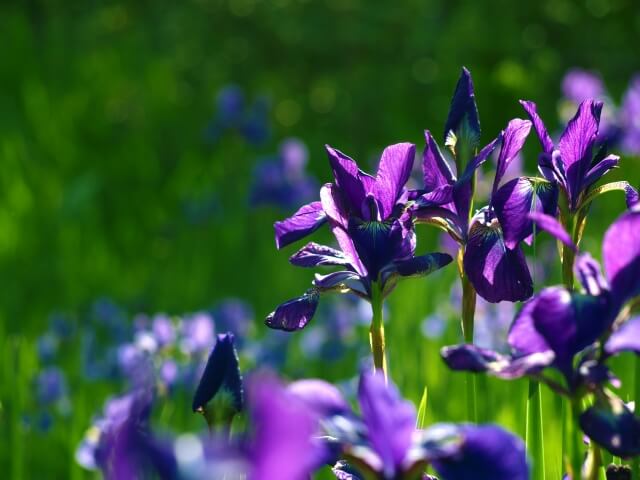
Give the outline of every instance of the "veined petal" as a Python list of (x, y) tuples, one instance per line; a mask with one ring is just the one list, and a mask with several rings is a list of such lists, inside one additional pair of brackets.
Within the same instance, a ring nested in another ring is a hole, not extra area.
[(374, 449), (383, 462), (384, 477), (395, 478), (410, 448), (416, 421), (415, 408), (411, 402), (403, 400), (396, 388), (393, 384), (387, 385), (383, 375), (371, 373), (362, 373), (358, 390), (358, 397), (363, 419), (365, 423), (369, 440)]
[(264, 322), (270, 328), (287, 331), (293, 331), (303, 329), (314, 315), (318, 305), (319, 295), (316, 289), (310, 289), (304, 295), (288, 301), (278, 306), (275, 311), (269, 314)]
[(529, 214), (529, 218), (535, 223), (537, 227), (545, 231), (550, 234), (558, 240), (559, 240), (566, 246), (577, 252), (577, 247), (573, 242), (570, 236), (563, 226), (558, 222), (556, 218), (541, 212), (534, 212)]
[(625, 197), (627, 208), (632, 209), (637, 206), (640, 202), (640, 196), (637, 190), (630, 185), (625, 186)]
[(433, 466), (437, 474), (447, 480), (466, 480), (470, 479), (485, 480), (528, 480), (529, 474), (525, 446), (521, 439), (496, 425), (465, 425), (460, 427), (463, 438), (461, 446), (454, 456), (433, 461)]
[(408, 143), (399, 143), (388, 147), (383, 151), (378, 169), (374, 190), (374, 195), (381, 207), (381, 220), (387, 219), (392, 213), (393, 209), (401, 194), (409, 178), (415, 157), (415, 145)]
[(520, 100), (520, 103), (533, 123), (533, 125), (541, 144), (543, 152), (550, 155), (553, 150), (553, 143), (542, 120), (537, 112), (537, 107), (535, 103), (531, 101)]
[(472, 79), (469, 70), (463, 67), (462, 71), (456, 86), (451, 103), (444, 131), (445, 142), (452, 131), (459, 139), (463, 136), (469, 137), (463, 140), (468, 142), (473, 149), (476, 146), (480, 137), (480, 126), (478, 110), (476, 104)]
[(627, 321), (610, 336), (605, 345), (605, 351), (610, 355), (614, 355), (625, 351), (634, 352), (638, 355), (640, 355), (640, 316), (637, 316)]
[(325, 146), (334, 175), (336, 185), (342, 190), (351, 209), (359, 211), (362, 204), (369, 190), (369, 186), (373, 184), (375, 180), (360, 170), (355, 161), (338, 150), (327, 145)]
[(533, 222), (529, 216), (530, 212), (536, 212), (554, 215), (557, 209), (558, 189), (556, 185), (540, 179), (525, 177), (519, 177), (508, 182), (498, 189), (492, 197), (492, 203), (503, 232), (506, 246), (511, 249), (515, 248), (518, 243), (529, 238), (533, 232)]
[(452, 185), (455, 181), (455, 177), (448, 163), (441, 152), (431, 133), (427, 130), (425, 133), (426, 144), (423, 154), (423, 175), (425, 190), (428, 192), (432, 191), (439, 187), (446, 185)]
[(367, 271), (371, 281), (376, 281), (381, 270), (394, 259), (403, 258), (406, 254), (404, 242), (406, 236), (403, 227), (397, 220), (390, 224), (385, 222), (364, 222), (352, 216), (349, 223), (348, 233), (355, 247), (359, 257)]
[(237, 354), (234, 345), (234, 337), (232, 333), (217, 334), (216, 343), (210, 354), (193, 399), (192, 408), (194, 412), (204, 410), (207, 404), (217, 394), (222, 386), (231, 393), (233, 400), (233, 406), (236, 412), (240, 412), (243, 408), (244, 398), (242, 383)]
[(558, 146), (566, 174), (568, 192), (572, 208), (576, 207), (579, 194), (582, 191), (584, 180), (592, 160), (592, 147), (597, 136), (603, 102), (586, 100), (581, 103), (575, 116), (569, 122), (560, 138)]
[(615, 155), (608, 155), (608, 156), (599, 161), (597, 164), (590, 168), (585, 177), (583, 183), (582, 188), (585, 189), (597, 181), (610, 170), (617, 167), (619, 162), (619, 156)]
[(603, 242), (603, 250), (604, 268), (611, 287), (612, 293), (617, 301), (621, 303), (635, 296), (640, 294), (640, 249), (640, 242), (638, 238), (640, 230), (640, 210), (634, 210), (623, 213), (606, 231)]
[(506, 300), (512, 302), (525, 300), (533, 294), (533, 282), (523, 253), (519, 246), (514, 249), (508, 249), (505, 244), (500, 225), (497, 219), (484, 219), (482, 211), (474, 220), (471, 226), (463, 260), (465, 272), (479, 295), (489, 302), (494, 303)]
[(274, 222), (276, 245), (279, 249), (300, 239), (310, 234), (319, 228), (326, 221), (327, 217), (323, 210), (321, 202), (315, 201), (302, 207), (291, 217), (282, 221)]
[(504, 131), (503, 136), (502, 143), (498, 157), (492, 192), (495, 193), (509, 165), (521, 150), (531, 130), (532, 122), (516, 118), (511, 120)]
[(349, 266), (351, 262), (349, 258), (342, 252), (327, 246), (321, 245), (314, 242), (310, 242), (290, 257), (290, 263), (297, 266), (306, 267), (312, 267), (328, 265), (335, 266)]
[(437, 206), (446, 205), (452, 202), (454, 187), (451, 185), (445, 184), (429, 192), (422, 194), (415, 200), (417, 208), (423, 208), (433, 206)]
[(587, 409), (580, 417), (580, 426), (586, 435), (614, 455), (622, 457), (632, 457), (640, 454), (640, 421), (618, 397), (609, 398), (609, 406), (593, 406)]

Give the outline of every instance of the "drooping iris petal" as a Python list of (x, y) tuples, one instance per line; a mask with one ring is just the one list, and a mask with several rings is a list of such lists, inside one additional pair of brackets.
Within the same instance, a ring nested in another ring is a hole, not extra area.
[(278, 306), (275, 311), (269, 314), (264, 322), (270, 328), (288, 331), (293, 331), (303, 329), (314, 315), (318, 305), (319, 295), (315, 289), (310, 289), (304, 295), (288, 301)]
[(433, 466), (439, 476), (447, 480), (527, 480), (529, 476), (529, 470), (524, 443), (516, 436), (495, 425), (484, 425), (480, 426), (466, 425), (460, 428), (464, 439), (458, 452), (450, 457), (435, 461)]
[(640, 355), (640, 316), (629, 319), (610, 336), (605, 345), (605, 350), (607, 354), (612, 355), (627, 351), (634, 352), (638, 355)]
[(609, 171), (617, 166), (619, 162), (619, 156), (615, 155), (608, 155), (608, 156), (599, 161), (597, 164), (590, 168), (585, 177), (583, 183), (582, 188), (585, 189), (591, 185), (596, 182), (605, 174)]
[(579, 195), (583, 188), (583, 183), (592, 159), (592, 147), (597, 136), (603, 102), (586, 100), (580, 104), (577, 113), (569, 122), (560, 138), (558, 145), (567, 180), (566, 188), (572, 208), (576, 208)]
[(395, 271), (400, 275), (404, 277), (417, 276), (423, 276), (433, 272), (447, 265), (452, 262), (453, 258), (449, 254), (435, 252), (428, 254), (411, 258), (412, 259), (398, 261), (394, 262)]
[(383, 463), (384, 475), (393, 478), (398, 472), (408, 452), (411, 442), (416, 423), (416, 416), (413, 404), (402, 399), (395, 386), (391, 384), (387, 385), (382, 374), (362, 373), (358, 391), (358, 397), (363, 419), (367, 429), (367, 435), (371, 444)]
[(452, 185), (455, 181), (455, 177), (448, 163), (441, 152), (433, 137), (429, 131), (425, 131), (426, 144), (423, 154), (423, 178), (426, 192), (430, 192), (441, 186), (448, 185)]
[(312, 267), (328, 265), (333, 266), (345, 266), (350, 265), (351, 261), (344, 253), (340, 251), (327, 246), (321, 245), (314, 242), (310, 242), (290, 257), (290, 263), (297, 266), (306, 267)]
[(381, 218), (386, 219), (391, 215), (394, 207), (401, 194), (409, 178), (415, 157), (415, 145), (408, 143), (399, 143), (385, 148), (382, 154), (377, 174), (373, 193), (381, 208)]
[(532, 123), (530, 121), (517, 118), (511, 120), (504, 131), (502, 139), (502, 145), (499, 153), (492, 191), (495, 193), (509, 165), (521, 150), (530, 131)]
[(501, 226), (507, 247), (513, 249), (520, 242), (530, 237), (533, 232), (533, 223), (529, 216), (530, 212), (539, 212), (551, 215), (555, 214), (557, 208), (558, 190), (555, 184), (530, 177), (519, 177), (508, 182), (498, 189), (492, 197), (492, 204)]
[(345, 414), (351, 410), (350, 406), (336, 387), (322, 380), (316, 379), (305, 379), (293, 382), (287, 386), (288, 391), (304, 402), (315, 412), (322, 416), (338, 415)]
[(313, 202), (302, 207), (291, 217), (282, 221), (274, 222), (276, 245), (278, 249), (290, 244), (310, 234), (319, 228), (327, 220), (327, 216), (323, 210), (321, 202)]
[(640, 225), (640, 210), (632, 210), (621, 215), (606, 231), (603, 242), (603, 250), (604, 268), (611, 285), (611, 289), (615, 299), (621, 303), (635, 296), (640, 294), (640, 243), (639, 239)]
[(364, 295), (367, 295), (364, 279), (354, 272), (348, 271), (339, 271), (324, 275), (316, 274), (313, 283), (314, 286), (321, 290), (338, 290), (347, 289), (354, 290)]
[(449, 346), (441, 348), (441, 356), (449, 368), (456, 371), (485, 372), (502, 379), (514, 379), (530, 374), (535, 374), (552, 364), (555, 356), (552, 351), (547, 350), (519, 356), (507, 356), (491, 350), (481, 348), (472, 344)]
[(318, 417), (304, 402), (288, 391), (275, 378), (265, 375), (261, 375), (250, 382), (248, 391), (251, 417), (254, 428), (253, 437), (250, 449), (251, 469), (249, 480), (277, 479), (299, 479), (306, 478), (325, 461), (326, 451), (319, 443), (312, 441), (318, 427)]
[(550, 234), (565, 245), (575, 251), (577, 251), (577, 247), (574, 243), (569, 234), (556, 218), (544, 213), (536, 212), (529, 213), (529, 218), (535, 223), (537, 227), (545, 231)]
[(601, 272), (599, 263), (588, 253), (581, 253), (578, 257), (575, 263), (575, 269), (579, 281), (583, 288), (589, 295), (596, 296), (600, 295), (609, 290), (609, 286), (607, 281), (604, 277)]
[(533, 123), (533, 125), (541, 144), (544, 153), (549, 154), (553, 151), (553, 143), (542, 120), (537, 112), (537, 107), (534, 102), (521, 100), (519, 101)]
[(619, 398), (609, 398), (609, 406), (592, 406), (582, 413), (579, 420), (581, 428), (587, 436), (616, 456), (625, 457), (640, 455), (640, 421)]
[(610, 310), (610, 306), (607, 295), (596, 297), (569, 291), (563, 287), (550, 287), (541, 291), (536, 297), (535, 305), (531, 314), (536, 329), (556, 355), (556, 365), (566, 375), (570, 375), (574, 355), (593, 343), (609, 328), (613, 320)]
[(485, 219), (482, 211), (474, 220), (471, 226), (463, 260), (465, 271), (478, 294), (489, 302), (495, 303), (505, 300), (513, 302), (525, 300), (533, 294), (533, 282), (526, 263), (524, 255), (520, 247), (510, 249), (506, 247), (499, 222), (494, 218)]
[(480, 135), (480, 126), (478, 110), (476, 105), (473, 84), (470, 72), (464, 66), (456, 86), (451, 103), (444, 131), (445, 142), (452, 131), (457, 136), (459, 140), (463, 137), (468, 137), (461, 140), (469, 143), (470, 148), (476, 148)]
[(233, 400), (233, 407), (236, 412), (240, 412), (243, 408), (244, 396), (237, 354), (234, 345), (234, 337), (232, 333), (217, 334), (216, 343), (210, 354), (193, 399), (192, 406), (193, 412), (202, 411), (222, 387), (230, 393)]

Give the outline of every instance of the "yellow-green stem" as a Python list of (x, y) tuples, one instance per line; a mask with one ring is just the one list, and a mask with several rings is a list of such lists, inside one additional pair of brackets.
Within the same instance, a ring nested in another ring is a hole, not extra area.
[[(474, 319), (476, 303), (476, 292), (473, 286), (464, 272), (462, 274), (462, 331), (466, 343), (472, 344), (474, 340)], [(467, 420), (477, 423), (477, 407), (476, 398), (477, 394), (476, 381), (476, 376), (472, 373), (466, 373), (467, 418)]]
[[(635, 369), (634, 388), (634, 392), (635, 408), (634, 412), (637, 418), (640, 418), (640, 356), (635, 356)], [(634, 476), (635, 474), (634, 480), (640, 480), (640, 456), (634, 456), (632, 462), (631, 467)]]
[(385, 340), (383, 318), (383, 301), (381, 289), (377, 282), (373, 282), (371, 289), (372, 320), (370, 328), (370, 342), (374, 365), (374, 371), (378, 372), (382, 372), (386, 381), (387, 375), (387, 367), (385, 353)]
[(526, 435), (525, 439), (527, 448), (532, 460), (532, 480), (545, 480), (544, 443), (544, 439), (542, 419), (542, 406), (540, 386), (539, 383), (533, 380), (529, 380), (529, 385), (527, 402), (526, 407)]

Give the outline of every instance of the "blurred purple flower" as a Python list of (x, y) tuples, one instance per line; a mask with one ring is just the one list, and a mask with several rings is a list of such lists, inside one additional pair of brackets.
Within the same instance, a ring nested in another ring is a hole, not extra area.
[(585, 70), (579, 69), (572, 69), (565, 74), (562, 83), (562, 90), (565, 97), (575, 103), (579, 104), (588, 99), (601, 99), (605, 94), (605, 87), (599, 74)]
[(623, 98), (619, 115), (622, 134), (620, 146), (626, 153), (637, 156), (640, 156), (640, 75), (636, 75), (632, 80)]
[(61, 400), (67, 393), (67, 387), (66, 378), (62, 370), (56, 367), (47, 367), (38, 374), (35, 379), (35, 392), (38, 403), (43, 406), (51, 405)]
[(182, 347), (185, 352), (191, 354), (210, 349), (214, 342), (214, 325), (212, 317), (207, 312), (197, 312), (184, 319), (182, 326)]

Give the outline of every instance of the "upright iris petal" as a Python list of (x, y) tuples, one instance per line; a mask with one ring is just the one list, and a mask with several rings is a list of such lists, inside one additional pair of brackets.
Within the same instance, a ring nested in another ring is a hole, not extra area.
[(461, 140), (468, 144), (471, 149), (477, 147), (480, 136), (480, 127), (479, 116), (475, 98), (473, 82), (469, 70), (463, 67), (462, 71), (456, 86), (453, 96), (447, 120), (445, 124), (444, 132), (445, 142), (450, 142), (452, 132), (458, 140)]

